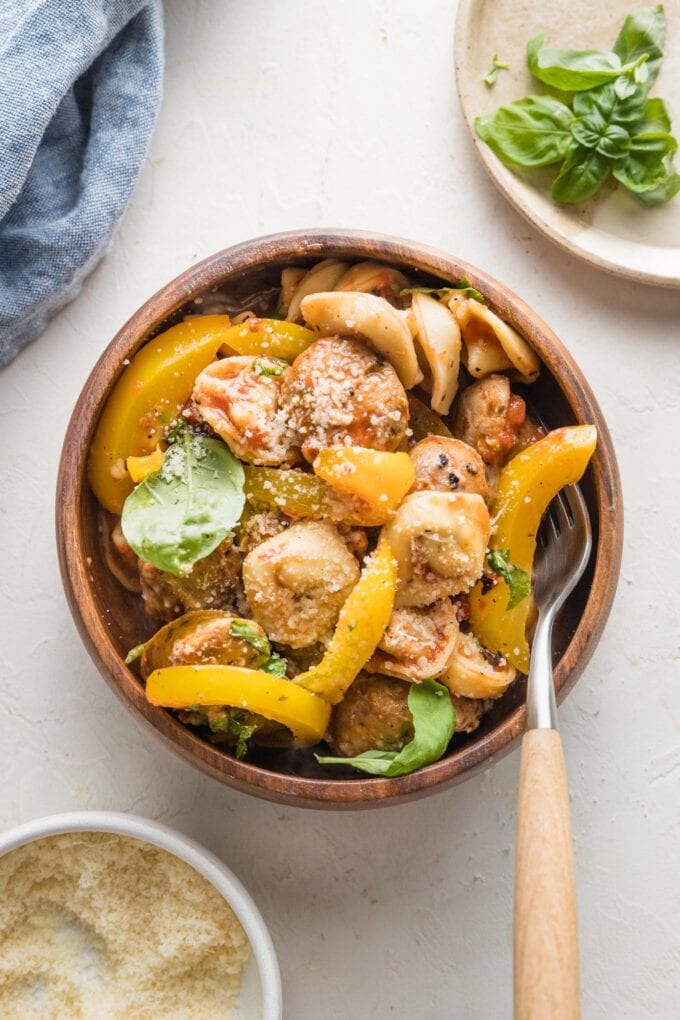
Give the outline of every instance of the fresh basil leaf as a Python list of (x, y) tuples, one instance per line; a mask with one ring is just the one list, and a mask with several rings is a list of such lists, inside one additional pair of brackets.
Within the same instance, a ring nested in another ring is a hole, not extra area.
[(533, 76), (545, 84), (566, 92), (575, 92), (589, 89), (615, 79), (621, 74), (622, 66), (619, 56), (615, 53), (590, 50), (557, 49), (542, 46), (546, 34), (540, 33), (528, 41), (527, 48), (527, 61), (529, 69)]
[(676, 152), (678, 145), (676, 139), (667, 132), (638, 134), (632, 140), (630, 153), (624, 163), (614, 168), (613, 173), (617, 180), (630, 190), (637, 193), (650, 191), (662, 185), (668, 176), (670, 168), (667, 163), (667, 158)]
[(142, 657), (145, 648), (146, 642), (143, 642), (133, 647), (127, 654), (124, 660), (126, 665), (130, 665)]
[(463, 293), (464, 297), (473, 298), (483, 304), (487, 302), (480, 291), (473, 287), (467, 277), (463, 276), (457, 284), (439, 288), (427, 287), (420, 287), (404, 288), (398, 289), (399, 295), (411, 295), (420, 293), (431, 295), (443, 295), (448, 294), (454, 291)]
[(568, 106), (551, 96), (530, 96), (497, 109), (493, 114), (475, 118), (476, 132), (505, 164), (536, 167), (559, 162), (566, 154), (571, 143), (570, 128), (575, 118)]
[(617, 92), (615, 83), (610, 83), (601, 87), (577, 94), (573, 101), (573, 112), (578, 119), (591, 118), (600, 118), (605, 125), (615, 124), (630, 129), (642, 119), (647, 102), (644, 88), (638, 85), (622, 98)]
[(578, 144), (588, 149), (594, 149), (610, 160), (624, 159), (630, 147), (630, 135), (625, 128), (617, 124), (608, 124), (601, 112), (595, 107), (592, 113), (577, 120), (571, 125), (571, 134)]
[(610, 162), (598, 152), (577, 146), (569, 153), (562, 166), (559, 174), (552, 185), (551, 194), (556, 203), (575, 204), (585, 202), (595, 194), (608, 178), (610, 173)]
[(455, 730), (456, 718), (450, 695), (446, 687), (433, 680), (427, 680), (421, 683), (411, 683), (408, 696), (408, 706), (413, 718), (414, 737), (400, 752), (371, 750), (352, 758), (315, 756), (321, 765), (345, 765), (375, 775), (390, 777), (408, 774), (439, 759), (445, 752)]
[(677, 140), (667, 132), (650, 132), (637, 135), (632, 139), (631, 150), (625, 162), (614, 168), (613, 174), (619, 182), (634, 194), (642, 204), (650, 206), (661, 204), (671, 200), (680, 189), (680, 178), (674, 169), (673, 158), (678, 146)]
[(626, 129), (619, 125), (615, 124), (611, 124), (607, 128), (605, 132), (600, 138), (595, 150), (608, 159), (614, 162), (626, 158), (631, 145), (631, 140), (630, 135)]
[(230, 632), (232, 636), (249, 644), (262, 655), (269, 656), (271, 652), (270, 643), (266, 635), (261, 632), (257, 626), (250, 621), (242, 619), (233, 619), (230, 626)]
[(648, 72), (647, 85), (651, 85), (657, 77), (663, 53), (665, 38), (665, 17), (663, 5), (659, 4), (654, 7), (637, 10), (627, 17), (613, 46), (613, 51), (620, 59), (623, 64), (635, 63), (642, 55), (648, 55), (647, 65)]
[(287, 674), (287, 660), (274, 651), (269, 657), (259, 668), (263, 671), (270, 674), (285, 678)]
[(680, 173), (679, 175), (672, 166), (667, 171), (664, 181), (657, 187), (652, 190), (636, 193), (636, 197), (640, 203), (646, 206), (653, 206), (666, 203), (676, 196), (680, 191)]
[(647, 82), (649, 75), (649, 71), (647, 63), (646, 54), (643, 61), (637, 63), (633, 68), (633, 79), (636, 84), (644, 84)]
[(170, 446), (166, 452), (162, 468), (142, 481), (126, 499), (120, 523), (126, 540), (140, 558), (162, 570), (178, 576), (188, 571), (194, 563), (210, 554), (224, 539), (239, 519), (245, 502), (243, 468), (223, 442), (186, 431), (181, 441)]
[(664, 100), (657, 98), (653, 98), (646, 101), (642, 116), (643, 118), (636, 126), (636, 131), (638, 134), (655, 133), (668, 133), (671, 129), (671, 118)]
[(496, 52), (493, 56), (491, 66), (484, 76), (482, 80), (488, 87), (492, 87), (495, 83), (498, 75), (499, 70), (509, 69), (509, 63), (500, 61)]
[(488, 550), (487, 561), (490, 569), (505, 580), (509, 589), (509, 599), (506, 610), (512, 609), (531, 594), (531, 580), (528, 572), (512, 563), (509, 558), (509, 550), (501, 549)]
[(627, 75), (622, 75), (614, 81), (614, 91), (619, 99), (624, 100), (635, 93), (636, 87), (639, 82)]

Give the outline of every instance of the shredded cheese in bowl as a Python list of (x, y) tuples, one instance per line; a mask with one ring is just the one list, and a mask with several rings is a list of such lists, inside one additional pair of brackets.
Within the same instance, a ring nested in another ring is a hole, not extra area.
[(80, 1020), (158, 1020), (204, 1020), (236, 1017), (241, 980), (250, 952), (249, 939), (227, 901), (207, 879), (175, 855), (138, 839), (108, 833), (80, 832), (52, 836), (31, 842), (0, 857), (0, 1016), (5, 1020)]

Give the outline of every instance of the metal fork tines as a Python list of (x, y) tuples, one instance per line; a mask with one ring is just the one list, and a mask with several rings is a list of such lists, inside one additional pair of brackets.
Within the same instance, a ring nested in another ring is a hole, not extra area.
[(585, 501), (577, 485), (570, 485), (561, 491), (550, 505), (539, 531), (534, 574), (534, 596), (538, 613), (538, 617), (532, 648), (527, 690), (527, 729), (542, 728), (558, 729), (552, 670), (552, 630), (555, 616), (582, 576), (590, 557), (592, 545), (591, 525)]

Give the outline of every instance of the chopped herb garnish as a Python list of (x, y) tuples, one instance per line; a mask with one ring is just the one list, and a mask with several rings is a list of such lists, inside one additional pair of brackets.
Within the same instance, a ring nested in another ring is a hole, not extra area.
[(281, 359), (270, 358), (265, 360), (261, 359), (256, 360), (253, 364), (253, 372), (257, 375), (278, 377), (283, 373), (288, 364), (285, 360)]
[(265, 634), (251, 621), (240, 619), (235, 619), (231, 621), (230, 632), (232, 636), (249, 644), (262, 655), (270, 656), (271, 650), (269, 641)]
[(165, 434), (165, 439), (168, 444), (172, 444), (180, 442), (183, 438), (186, 432), (190, 430), (188, 423), (185, 418), (180, 415), (167, 428)]
[(235, 757), (240, 760), (244, 758), (248, 749), (247, 742), (257, 729), (257, 724), (243, 722), (244, 714), (237, 710), (227, 712), (224, 716), (210, 719), (210, 727), (213, 733), (224, 732), (236, 737)]
[(531, 581), (529, 573), (509, 561), (509, 550), (494, 549), (487, 552), (487, 561), (491, 570), (505, 580), (511, 593), (506, 610), (512, 609), (531, 593)]
[(133, 647), (127, 654), (124, 661), (126, 665), (129, 665), (140, 659), (143, 654), (145, 648), (146, 642), (143, 642)]
[(500, 61), (497, 53), (494, 53), (491, 66), (487, 72), (483, 77), (483, 81), (488, 87), (492, 87), (495, 83), (498, 75), (499, 70), (504, 70), (509, 69), (510, 66), (508, 62)]
[(463, 276), (456, 285), (451, 285), (439, 288), (429, 287), (417, 287), (398, 289), (399, 295), (427, 294), (432, 295), (443, 295), (454, 291), (462, 293), (465, 297), (475, 299), (481, 303), (485, 303), (485, 299), (481, 292), (472, 286), (467, 277)]
[(261, 671), (284, 678), (286, 677), (287, 664), (287, 660), (274, 651), (262, 666), (260, 666)]

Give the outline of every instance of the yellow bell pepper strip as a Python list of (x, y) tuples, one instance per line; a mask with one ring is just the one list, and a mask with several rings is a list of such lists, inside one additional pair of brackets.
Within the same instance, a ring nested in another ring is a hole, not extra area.
[[(491, 512), (496, 525), (491, 542), (492, 549), (508, 551), (508, 561), (531, 575), (539, 525), (548, 505), (562, 487), (575, 483), (581, 478), (595, 449), (598, 435), (593, 425), (581, 425), (556, 429), (514, 457), (502, 470), (497, 495)], [(502, 654), (511, 664), (524, 673), (528, 673), (530, 654), (526, 632), (532, 601), (528, 596), (509, 610), (510, 590), (507, 582), (499, 577), (496, 584), (485, 592), (481, 581), (472, 589), (470, 604), (470, 624), (472, 632), (479, 642), (490, 651)]]
[(192, 706), (227, 706), (241, 708), (265, 717), (288, 728), (300, 742), (311, 745), (319, 742), (326, 732), (330, 715), (330, 705), (290, 680), (261, 671), (237, 666), (204, 664), (166, 667), (154, 670), (146, 680), (146, 697), (149, 704), (175, 709), (188, 709)]
[(365, 502), (378, 519), (382, 516), (382, 523), (386, 523), (415, 482), (415, 473), (412, 461), (407, 453), (378, 451), (361, 447), (334, 447), (322, 449), (315, 459), (313, 465), (315, 473), (337, 491), (357, 497)]
[(408, 396), (409, 410), (409, 426), (413, 433), (413, 439), (417, 442), (431, 435), (437, 435), (452, 439), (452, 433), (440, 415), (426, 405), (410, 392)]
[(191, 394), (196, 376), (214, 359), (230, 327), (230, 318), (224, 315), (211, 315), (192, 318), (176, 325), (144, 345), (121, 374), (106, 402), (98, 424), (90, 451), (88, 469), (89, 483), (100, 503), (109, 511), (120, 514), (126, 497), (133, 490), (133, 481), (125, 469), (126, 458), (145, 456), (152, 452), (162, 435), (162, 429), (173, 420)]
[(126, 463), (127, 470), (133, 482), (136, 484), (142, 481), (150, 474), (161, 469), (163, 464), (164, 454), (159, 444), (155, 450), (151, 453), (145, 456), (138, 457), (132, 456), (128, 457)]
[(263, 318), (251, 318), (240, 324), (232, 326), (224, 336), (225, 353), (235, 352), (240, 355), (266, 355), (292, 361), (309, 346), (318, 336), (312, 330), (292, 322)]
[(313, 692), (332, 704), (337, 704), (377, 648), (391, 616), (397, 584), (397, 563), (388, 540), (381, 538), (376, 550), (368, 559), (359, 580), (343, 605), (333, 636), (321, 661), (315, 666), (295, 678), (295, 683)]
[(283, 469), (245, 465), (245, 493), (247, 502), (259, 509), (280, 510), (289, 516), (316, 519), (324, 519), (355, 526), (378, 526), (384, 523), (384, 513), (376, 514), (367, 504), (335, 491), (321, 478), (296, 469)]

